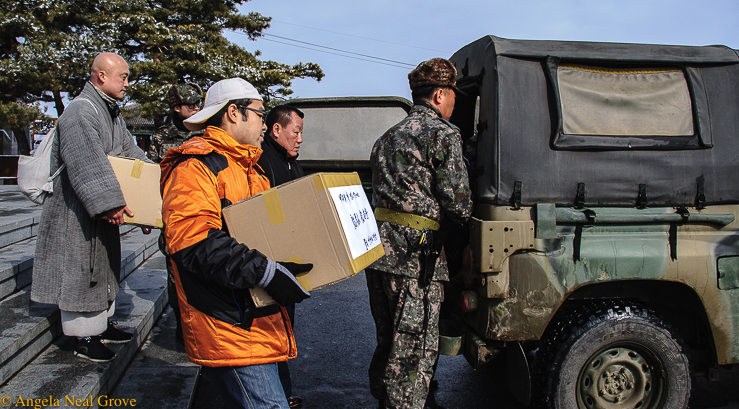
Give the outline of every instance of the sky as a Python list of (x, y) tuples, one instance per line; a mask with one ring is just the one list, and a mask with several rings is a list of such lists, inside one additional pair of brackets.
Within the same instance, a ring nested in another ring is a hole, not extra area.
[(320, 82), (310, 79), (298, 79), (293, 82), (291, 97), (311, 98), (343, 96), (399, 96), (411, 99), (406, 76), (419, 62), (436, 57), (447, 58), (464, 46), (486, 35), (515, 39), (592, 41), (684, 45), (723, 45), (739, 49), (739, 0), (705, 0), (701, 2), (682, 0), (547, 0), (470, 0), (457, 2), (433, 0), (376, 0), (372, 1), (334, 0), (252, 0), (239, 7), (242, 14), (256, 12), (272, 18), (271, 27), (264, 31), (265, 36), (253, 42), (241, 33), (225, 32), (226, 38), (252, 52), (262, 52), (258, 58), (288, 64), (311, 62), (319, 64), (326, 75)]

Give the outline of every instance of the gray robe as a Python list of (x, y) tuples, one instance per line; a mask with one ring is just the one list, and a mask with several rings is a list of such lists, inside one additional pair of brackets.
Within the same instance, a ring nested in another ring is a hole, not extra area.
[[(59, 119), (52, 151), (50, 175), (64, 163), (67, 167), (54, 182), (53, 195), (45, 200), (40, 223), (34, 263), (31, 299), (41, 303), (56, 304), (64, 311), (87, 312), (106, 310), (117, 294), (121, 259), (119, 228), (99, 218), (107, 211), (126, 204), (118, 182), (106, 155), (130, 157), (145, 160), (147, 156), (137, 147), (120, 114), (113, 122), (105, 103), (89, 82), (78, 98), (71, 102)], [(81, 97), (93, 102), (80, 101)]]

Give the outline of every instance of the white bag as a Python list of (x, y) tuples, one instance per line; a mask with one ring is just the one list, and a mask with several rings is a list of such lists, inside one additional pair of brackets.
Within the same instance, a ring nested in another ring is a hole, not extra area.
[[(44, 138), (37, 149), (33, 151), (31, 156), (20, 155), (18, 161), (17, 183), (22, 193), (35, 203), (42, 204), (47, 196), (53, 194), (53, 182), (61, 173), (66, 168), (64, 163), (60, 167), (53, 175), (49, 176), (51, 164), (51, 155), (54, 137), (56, 133), (56, 126)], [(83, 100), (89, 103), (97, 113), (97, 110), (92, 102), (85, 98), (79, 97), (72, 101)]]
[(44, 138), (37, 149), (32, 152), (32, 156), (19, 156), (18, 163), (17, 183), (22, 193), (35, 203), (42, 204), (47, 196), (53, 193), (53, 182), (65, 168), (64, 163), (53, 175), (49, 176), (51, 163), (51, 155), (54, 137), (56, 130), (55, 126)]

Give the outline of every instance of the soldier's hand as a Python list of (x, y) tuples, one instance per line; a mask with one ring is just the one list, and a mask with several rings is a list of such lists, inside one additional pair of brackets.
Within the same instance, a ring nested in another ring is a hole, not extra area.
[[(260, 284), (265, 290), (276, 302), (282, 306), (287, 306), (291, 304), (298, 303), (305, 299), (310, 297), (310, 293), (303, 289), (295, 278), (295, 274), (310, 271), (314, 265), (310, 264), (305, 264), (285, 262), (286, 266), (268, 259), (268, 265), (265, 271), (265, 274)], [(291, 271), (287, 266), (295, 270)]]

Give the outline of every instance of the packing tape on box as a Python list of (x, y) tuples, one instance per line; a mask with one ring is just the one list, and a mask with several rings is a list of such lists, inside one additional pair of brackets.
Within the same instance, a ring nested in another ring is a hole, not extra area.
[(134, 162), (131, 174), (131, 177), (139, 179), (141, 178), (142, 170), (143, 172), (144, 163), (143, 161), (136, 159)]
[(315, 183), (317, 190), (323, 190), (328, 188), (337, 187), (357, 185), (361, 185), (361, 181), (356, 173), (337, 173), (331, 174), (325, 173), (323, 174), (317, 174), (313, 176), (314, 183)]
[(307, 273), (301, 273), (295, 276), (298, 282), (305, 290), (309, 292), (313, 291), (310, 281), (308, 277), (309, 272), (305, 272)]
[(270, 189), (262, 194), (263, 198), (271, 224), (275, 225), (286, 221), (286, 217), (283, 210), (277, 189)]
[[(135, 218), (135, 214), (132, 218), (124, 213), (124, 222), (130, 224), (136, 224)], [(153, 227), (156, 228), (162, 229), (164, 226), (162, 219), (157, 218)]]
[(355, 259), (351, 260), (347, 263), (350, 271), (355, 275), (362, 270), (371, 264), (376, 260), (385, 255), (383, 244), (379, 244), (367, 252)]

